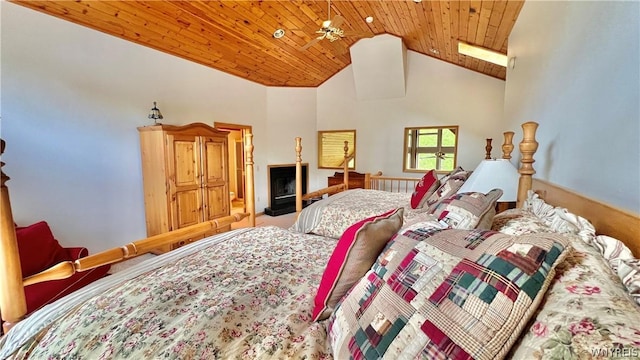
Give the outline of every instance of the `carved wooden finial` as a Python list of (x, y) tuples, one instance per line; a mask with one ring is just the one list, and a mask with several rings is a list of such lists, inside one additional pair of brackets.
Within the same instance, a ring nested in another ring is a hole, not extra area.
[(485, 150), (486, 150), (485, 159), (491, 159), (492, 143), (491, 145), (492, 141), (491, 137), (486, 139), (486, 143)]
[(537, 151), (538, 143), (535, 138), (536, 131), (538, 126), (538, 124), (534, 122), (529, 122), (522, 124), (523, 132), (523, 139), (519, 145), (520, 152), (522, 153), (522, 160), (521, 158), (522, 165), (520, 169), (520, 173), (523, 174), (532, 175), (536, 173), (532, 165), (535, 161), (533, 158), (533, 154)]
[(253, 134), (249, 133), (248, 133), (246, 134), (245, 135), (245, 164), (249, 165), (253, 165), (254, 164), (253, 153), (254, 149), (253, 140)]
[(296, 154), (296, 162), (300, 162), (302, 161), (301, 154), (302, 148), (301, 141), (301, 137), (297, 137), (295, 138), (296, 144), (295, 148)]
[(348, 141), (344, 141), (344, 159), (343, 168), (344, 172), (343, 179), (346, 191), (349, 187), (349, 160), (350, 160), (348, 156), (349, 145)]
[[(4, 162), (0, 161), (0, 177), (1, 185), (2, 187), (6, 187), (5, 182), (9, 180), (10, 178), (6, 175), (2, 169), (2, 168), (5, 164)], [(4, 153), (6, 142), (2, 139), (0, 139), (0, 156)]]
[(301, 154), (302, 148), (301, 141), (301, 137), (295, 137), (296, 144), (295, 148), (296, 154), (296, 212), (299, 213), (302, 211), (303, 207), (302, 199), (303, 193), (302, 176), (302, 161)]
[(538, 123), (534, 122), (527, 122), (522, 124), (523, 134), (523, 140), (520, 142), (519, 147), (521, 154), (521, 166), (519, 170), (520, 175), (517, 202), (517, 207), (521, 207), (527, 197), (527, 193), (532, 187), (532, 175), (536, 173), (535, 169), (533, 167), (534, 160), (533, 157), (538, 147), (538, 143), (535, 138)]
[(255, 198), (254, 175), (254, 155), (253, 134), (249, 133), (245, 133), (245, 176), (247, 180), (245, 183), (245, 208), (249, 215), (249, 226), (255, 226)]
[(511, 152), (512, 152), (514, 148), (513, 141), (514, 132), (512, 131), (508, 131), (503, 133), (504, 137), (504, 144), (502, 145), (503, 159), (511, 159)]

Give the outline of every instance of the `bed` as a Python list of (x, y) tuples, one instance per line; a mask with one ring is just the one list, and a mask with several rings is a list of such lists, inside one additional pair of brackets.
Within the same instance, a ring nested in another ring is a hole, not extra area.
[[(430, 206), (434, 206), (440, 199), (445, 198), (457, 191), (471, 173), (459, 167), (449, 173), (438, 178), (435, 171), (428, 172), (423, 178), (393, 177), (383, 176), (381, 170), (375, 174), (364, 173), (364, 188), (350, 189), (348, 177), (349, 171), (346, 165), (343, 170), (343, 174), (347, 174), (342, 184), (335, 185), (306, 194), (302, 194), (301, 186), (297, 187), (296, 197), (298, 214), (295, 222), (290, 229), (297, 232), (310, 233), (335, 238), (339, 238), (350, 225), (362, 219), (399, 207), (405, 207), (404, 215), (405, 221), (411, 221), (430, 211)], [(502, 147), (502, 159), (510, 159), (514, 146), (512, 142), (514, 133), (508, 130), (504, 135), (504, 141)], [(296, 155), (296, 164), (302, 164), (302, 152), (301, 139), (297, 139)], [(487, 139), (485, 159), (491, 159), (491, 139)], [(525, 126), (525, 136), (534, 137), (534, 128), (530, 126)], [(343, 164), (348, 164), (348, 144), (345, 140), (345, 160)], [(323, 200), (313, 202), (303, 208), (302, 203), (314, 198)], [(423, 192), (418, 195), (416, 190), (419, 186), (423, 186)], [(429, 184), (422, 184), (429, 175)], [(302, 179), (299, 175), (296, 180), (301, 184)]]
[[(14, 268), (16, 260), (6, 177), (2, 182), (2, 227), (0, 309), (8, 332), (0, 341), (0, 358), (94, 358), (259, 359), (402, 358), (569, 358), (626, 356), (639, 357), (640, 339), (640, 308), (633, 297), (640, 295), (633, 280), (634, 260), (630, 251), (610, 238), (598, 236), (587, 220), (564, 209), (587, 207), (596, 214), (588, 215), (593, 224), (620, 217), (626, 226), (617, 227), (615, 236), (637, 252), (639, 217), (607, 206), (605, 214), (598, 210), (599, 204), (574, 194), (568, 199), (562, 189), (544, 186), (540, 193), (546, 200), (570, 199), (559, 207), (548, 204), (534, 191), (538, 185), (525, 168), (521, 182), (524, 192), (523, 207), (498, 214), (491, 223), (494, 231), (445, 229), (428, 217), (403, 222), (400, 208), (366, 223), (389, 225), (392, 219), (400, 229), (388, 239), (380, 239), (383, 249), (375, 252), (374, 264), (345, 292), (326, 320), (313, 321), (319, 293), (342, 240), (272, 227), (243, 228), (195, 242), (102, 279), (22, 319), (17, 298), (24, 281)], [(91, 257), (88, 261), (61, 265), (39, 278), (50, 278), (139, 255), (165, 241), (175, 241), (175, 237), (188, 237), (234, 219), (223, 219), (220, 224), (206, 223), (135, 242)], [(485, 274), (486, 283), (501, 291), (495, 292), (474, 282), (458, 273), (463, 266), (479, 269), (481, 257), (491, 253), (502, 256), (515, 247), (519, 250), (505, 255), (524, 261), (529, 277), (520, 273), (517, 279), (532, 278), (537, 286), (516, 286), (491, 272)], [(477, 301), (491, 293), (497, 300), (488, 305)], [(543, 253), (529, 251), (534, 243), (547, 250)], [(525, 161), (533, 158), (525, 154), (530, 144), (521, 144)], [(248, 170), (252, 165), (252, 156), (247, 157)], [(382, 229), (368, 227), (377, 235)], [(466, 305), (455, 306), (465, 297)], [(478, 292), (482, 294), (479, 298), (468, 295)]]

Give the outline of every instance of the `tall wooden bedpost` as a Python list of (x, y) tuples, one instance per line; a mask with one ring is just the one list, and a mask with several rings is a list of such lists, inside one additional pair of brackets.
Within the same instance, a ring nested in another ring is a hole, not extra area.
[(508, 131), (503, 133), (504, 137), (504, 142), (502, 146), (502, 150), (503, 154), (502, 158), (508, 160), (512, 159), (511, 154), (514, 148), (513, 141), (514, 132), (512, 131)]
[(255, 189), (254, 166), (253, 153), (254, 149), (253, 142), (253, 134), (247, 133), (245, 136), (245, 153), (246, 157), (245, 166), (245, 177), (251, 180), (246, 182), (246, 202), (247, 210), (249, 213), (249, 227), (255, 227)]
[(485, 155), (485, 160), (489, 160), (492, 159), (491, 153), (492, 149), (492, 138), (486, 138)]
[(520, 176), (519, 181), (517, 201), (517, 207), (522, 207), (523, 204), (527, 197), (527, 193), (532, 187), (532, 175), (536, 173), (533, 167), (534, 160), (533, 156), (538, 147), (538, 143), (535, 138), (538, 123), (534, 122), (527, 122), (522, 124), (523, 134), (523, 138), (519, 145), (519, 147), (521, 154), (521, 166), (519, 170)]
[(343, 168), (344, 172), (343, 179), (345, 187), (344, 189), (346, 190), (350, 187), (348, 187), (349, 175), (349, 162), (348, 149), (349, 151), (348, 141), (344, 141), (344, 166)]
[[(1, 217), (0, 230), (0, 269), (4, 274), (0, 277), (2, 280), (0, 283), (0, 311), (2, 315), (3, 325), (3, 329), (5, 333), (15, 324), (21, 320), (27, 312), (25, 296), (23, 288), (23, 282), (19, 258), (19, 254), (14, 224), (11, 209), (8, 189), (5, 184), (9, 179), (1, 169), (5, 162), (0, 162), (1, 192), (0, 219)], [(4, 151), (5, 145), (5, 141), (0, 139), (0, 156)]]
[(296, 154), (296, 212), (299, 213), (302, 211), (302, 167), (301, 150), (302, 152), (301, 137), (295, 137), (296, 144), (295, 148)]

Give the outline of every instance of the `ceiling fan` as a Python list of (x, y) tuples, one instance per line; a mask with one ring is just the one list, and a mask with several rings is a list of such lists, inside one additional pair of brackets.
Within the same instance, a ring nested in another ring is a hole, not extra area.
[(339, 40), (346, 36), (357, 35), (368, 37), (374, 36), (373, 34), (363, 33), (356, 33), (352, 34), (347, 32), (339, 27), (344, 23), (344, 18), (339, 15), (335, 15), (333, 19), (331, 19), (331, 9), (330, 0), (328, 0), (328, 19), (322, 22), (321, 28), (315, 31), (318, 36), (303, 46), (300, 50), (305, 50), (319, 42), (326, 39), (331, 43), (337, 40)]

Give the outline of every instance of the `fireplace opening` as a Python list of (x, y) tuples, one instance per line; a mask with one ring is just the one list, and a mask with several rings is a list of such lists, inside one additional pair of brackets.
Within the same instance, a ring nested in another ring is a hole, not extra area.
[[(272, 216), (276, 216), (285, 214), (295, 212), (296, 198), (296, 185), (295, 178), (296, 168), (295, 164), (287, 164), (283, 165), (268, 165), (269, 197), (269, 207), (265, 208), (265, 214)], [(306, 195), (308, 180), (308, 164), (302, 164), (302, 193)]]

